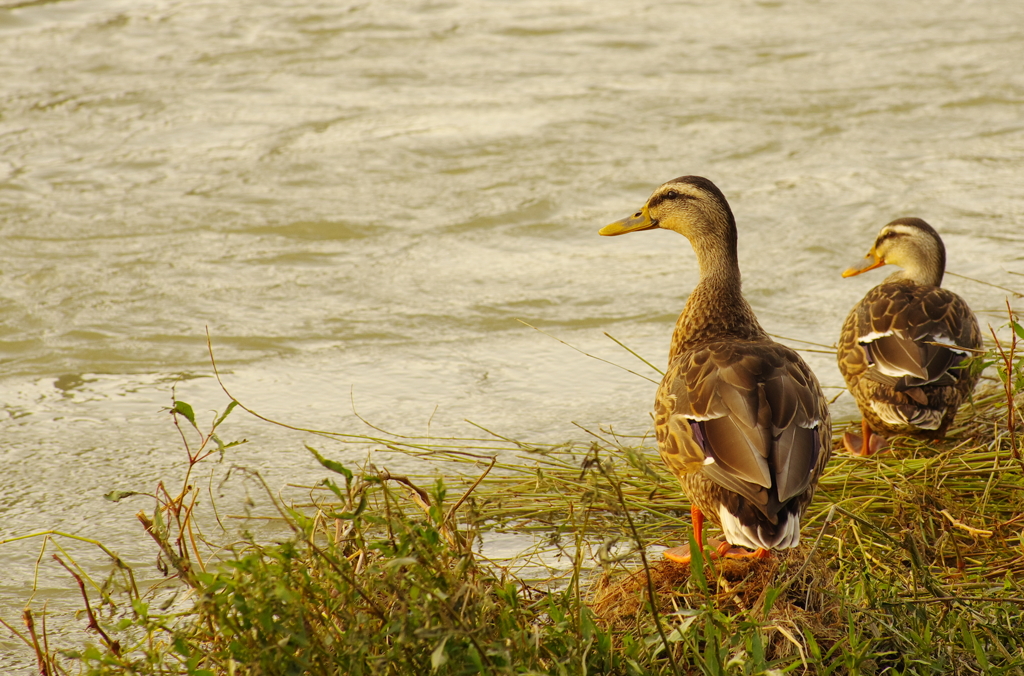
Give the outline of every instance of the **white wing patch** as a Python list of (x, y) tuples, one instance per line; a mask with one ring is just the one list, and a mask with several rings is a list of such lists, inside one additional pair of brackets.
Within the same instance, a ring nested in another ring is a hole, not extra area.
[(872, 342), (886, 336), (894, 335), (894, 331), (891, 330), (886, 332), (872, 332), (858, 337), (858, 343), (867, 343)]
[(930, 337), (930, 341), (941, 344), (948, 348), (951, 351), (960, 355), (967, 355), (968, 353), (964, 350), (950, 337), (942, 335), (935, 335)]

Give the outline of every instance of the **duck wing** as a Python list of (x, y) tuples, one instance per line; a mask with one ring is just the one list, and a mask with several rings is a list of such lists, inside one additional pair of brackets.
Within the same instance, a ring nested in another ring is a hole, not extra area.
[(964, 300), (955, 294), (941, 287), (886, 283), (872, 289), (854, 309), (848, 323), (851, 338), (864, 350), (866, 377), (901, 391), (925, 385), (952, 385), (960, 379), (960, 373), (957, 367), (972, 349), (979, 349), (982, 337), (976, 319)]
[(807, 491), (827, 460), (830, 425), (827, 406), (815, 377), (800, 357), (789, 348), (767, 341), (714, 341), (684, 352), (674, 359), (659, 389), (655, 406), (656, 430), (663, 459), (676, 475), (699, 471), (715, 483), (743, 497), (772, 520), (788, 500)]

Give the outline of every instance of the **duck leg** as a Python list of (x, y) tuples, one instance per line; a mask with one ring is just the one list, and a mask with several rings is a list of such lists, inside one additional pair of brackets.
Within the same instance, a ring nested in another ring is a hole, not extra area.
[[(767, 549), (760, 548), (753, 552), (737, 547), (733, 547), (727, 542), (711, 538), (708, 543), (714, 548), (708, 555), (709, 558), (750, 558), (763, 559), (771, 557)], [(700, 551), (704, 552), (703, 526), (704, 522), (704, 515), (696, 505), (691, 505), (691, 515), (694, 539)], [(676, 563), (689, 564), (692, 557), (689, 545), (683, 545), (663, 551), (663, 556), (667, 559)]]
[[(691, 519), (693, 532), (695, 541), (699, 550), (703, 552), (703, 531), (704, 515), (696, 505), (691, 503)], [(690, 546), (687, 544), (665, 550), (662, 555), (667, 559), (676, 563), (685, 564), (689, 564), (692, 558)]]
[(845, 449), (852, 454), (865, 457), (869, 456), (883, 449), (886, 444), (885, 438), (880, 435), (874, 434), (870, 428), (866, 419), (862, 419), (862, 435), (858, 436), (848, 431), (844, 434), (843, 440)]
[(691, 513), (692, 527), (694, 532), (694, 536), (698, 549), (702, 552), (704, 551), (703, 540), (703, 534), (704, 516), (701, 510), (693, 503), (691, 506)]

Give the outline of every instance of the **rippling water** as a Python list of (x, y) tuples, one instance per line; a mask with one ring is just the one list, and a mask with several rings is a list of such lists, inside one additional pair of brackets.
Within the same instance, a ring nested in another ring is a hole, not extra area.
[[(706, 175), (728, 195), (738, 220), (745, 292), (769, 332), (830, 345), (848, 309), (882, 274), (842, 281), (839, 271), (865, 254), (879, 226), (898, 216), (923, 216), (946, 238), (950, 271), (1019, 290), (1024, 286), (1024, 68), (1024, 4), (1017, 2), (704, 2), (632, 5), (606, 0), (560, 1), (218, 2), (143, 0), (0, 2), (0, 396), (4, 409), (0, 485), (0, 539), (48, 527), (101, 538), (134, 562), (152, 560), (132, 516), (139, 504), (111, 506), (100, 497), (111, 488), (146, 490), (180, 470), (183, 457), (165, 410), (173, 389), (203, 413), (226, 402), (209, 376), (206, 326), (234, 394), (267, 415), (305, 426), (359, 432), (353, 409), (380, 426), (404, 433), (473, 434), (467, 418), (508, 436), (555, 441), (580, 437), (572, 422), (643, 433), (654, 385), (580, 354), (516, 321), (522, 320), (595, 355), (644, 369), (602, 332), (607, 332), (661, 366), (674, 320), (696, 278), (696, 264), (685, 240), (668, 231), (600, 239), (597, 228), (638, 208), (657, 184), (684, 173)], [(274, 485), (320, 477), (298, 437), (235, 415), (231, 433), (253, 439), (234, 459), (263, 471)], [(0, 604), (15, 609), (27, 598), (38, 542), (1, 547)], [(951, 276), (946, 285), (967, 298), (987, 322), (1000, 325), (1004, 291)], [(842, 382), (829, 354), (806, 354), (825, 386)], [(845, 394), (835, 404), (838, 418), (856, 414)], [(59, 599), (68, 580), (54, 573), (52, 593)], [(326, 447), (335, 456), (359, 458), (362, 451)]]

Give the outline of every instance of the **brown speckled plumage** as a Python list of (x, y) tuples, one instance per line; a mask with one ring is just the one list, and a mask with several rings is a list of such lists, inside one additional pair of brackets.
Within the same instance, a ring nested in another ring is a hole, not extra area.
[(830, 419), (827, 404), (813, 373), (796, 352), (772, 341), (759, 324), (741, 292), (734, 219), (724, 196), (709, 180), (698, 177), (681, 177), (659, 187), (640, 212), (601, 230), (606, 236), (657, 227), (678, 231), (691, 241), (702, 275), (676, 324), (669, 353), (669, 366), (656, 395), (654, 415), (660, 455), (699, 511), (723, 527), (728, 543), (764, 549), (796, 546), (799, 539), (799, 521), (808, 506), (830, 454)]
[(918, 218), (899, 219), (883, 227), (866, 261), (843, 274), (847, 277), (889, 263), (903, 268), (869, 291), (850, 313), (842, 327), (837, 356), (839, 368), (871, 431), (884, 436), (904, 434), (940, 438), (950, 425), (959, 406), (973, 390), (979, 377), (957, 367), (970, 350), (982, 347), (981, 334), (975, 317), (964, 299), (940, 286), (945, 266), (945, 251), (940, 238), (931, 226)]

